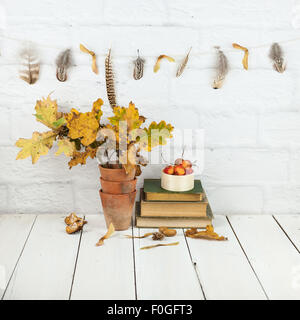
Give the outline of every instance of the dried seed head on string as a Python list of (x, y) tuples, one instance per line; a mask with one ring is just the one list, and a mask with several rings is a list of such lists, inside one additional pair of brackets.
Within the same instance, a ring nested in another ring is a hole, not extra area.
[(98, 74), (98, 69), (96, 61), (96, 54), (92, 51), (91, 51), (84, 46), (85, 45), (80, 44), (80, 50), (83, 52), (90, 54), (92, 58), (92, 71), (96, 74)]
[(247, 48), (240, 45), (236, 43), (233, 43), (232, 46), (237, 49), (243, 50), (244, 52), (244, 56), (242, 61), (244, 69), (247, 70), (248, 70), (248, 60), (249, 52)]
[(223, 51), (220, 50), (219, 47), (215, 47), (217, 50), (217, 60), (216, 75), (212, 85), (214, 89), (218, 89), (221, 88), (225, 79), (225, 77), (228, 72), (228, 60), (226, 56), (224, 55)]
[(139, 54), (139, 50), (137, 50), (137, 52), (138, 56), (136, 60), (134, 60), (134, 65), (133, 78), (136, 80), (138, 80), (142, 78), (143, 76), (144, 66), (145, 60), (141, 58)]
[(153, 69), (155, 73), (160, 69), (160, 64), (162, 59), (166, 59), (170, 62), (175, 62), (175, 59), (169, 56), (165, 55), (160, 55), (157, 59), (157, 60), (154, 66), (154, 69)]
[(273, 61), (273, 67), (277, 72), (282, 73), (285, 71), (286, 67), (284, 61), (283, 55), (283, 51), (279, 44), (277, 43), (273, 43), (271, 46), (269, 54), (270, 59)]

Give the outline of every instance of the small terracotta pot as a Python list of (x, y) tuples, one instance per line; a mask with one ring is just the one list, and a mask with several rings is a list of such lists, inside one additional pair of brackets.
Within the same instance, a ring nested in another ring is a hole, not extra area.
[(109, 181), (105, 180), (101, 177), (100, 180), (103, 193), (116, 194), (133, 193), (136, 189), (136, 184), (137, 180), (135, 177), (134, 180), (126, 181)]
[(126, 172), (124, 168), (118, 169), (120, 168), (113, 169), (109, 168), (105, 168), (100, 165), (99, 166), (100, 172), (102, 179), (106, 180), (107, 181), (126, 181), (133, 180), (135, 177), (135, 169), (131, 172), (128, 174), (126, 174)]
[(124, 194), (113, 194), (105, 193), (101, 190), (99, 191), (102, 203), (104, 215), (106, 221), (107, 229), (112, 222), (116, 231), (125, 230), (130, 228), (133, 209), (135, 203), (136, 191), (130, 193)]

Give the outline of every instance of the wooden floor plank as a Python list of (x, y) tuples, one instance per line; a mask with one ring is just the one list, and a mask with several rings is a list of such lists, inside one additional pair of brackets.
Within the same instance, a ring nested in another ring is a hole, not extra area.
[(10, 282), (7, 290), (3, 299), (68, 299), (71, 286), (72, 279), (80, 235), (79, 233), (70, 235), (65, 232), (65, 228), (64, 217), (60, 215), (40, 215), (37, 218), (21, 257)]
[(298, 250), (300, 253), (300, 216), (299, 214), (297, 215), (278, 215), (274, 216), (274, 217), (279, 224), (284, 230), (289, 238)]
[(267, 294), (270, 299), (300, 299), (300, 295), (299, 274), (297, 274), (300, 264), (300, 255), (273, 218), (273, 216), (230, 216), (229, 220), (249, 260), (255, 271)]
[(266, 299), (264, 292), (238, 242), (225, 216), (216, 216), (213, 223), (216, 232), (227, 237), (229, 241), (212, 241), (188, 238), (187, 239), (193, 262), (196, 262), (196, 267), (205, 295), (207, 299), (231, 299)]
[[(204, 297), (198, 280), (197, 275), (191, 260), (188, 249), (182, 229), (177, 229), (177, 236), (166, 239), (162, 241), (154, 241), (150, 238), (138, 239), (134, 239), (135, 251), (136, 279), (137, 291), (137, 299), (160, 299), (164, 300), (168, 299), (172, 300), (185, 299), (203, 299)], [(139, 248), (158, 243), (167, 243), (179, 241), (179, 245), (167, 247), (160, 247), (147, 250), (142, 250)], [(158, 231), (151, 229), (142, 229), (134, 228), (134, 234), (137, 235), (149, 232)]]
[(6, 215), (2, 214), (4, 215), (0, 215), (0, 299), (2, 299), (4, 293), (7, 286), (9, 280), (11, 276), (22, 251), (26, 240), (36, 217), (35, 215)]
[(126, 299), (135, 299), (134, 263), (133, 262), (133, 241), (124, 237), (125, 234), (131, 234), (131, 230), (115, 232), (109, 239), (105, 240), (104, 245), (100, 247), (94, 246), (97, 242), (107, 231), (103, 215), (90, 215), (85, 218), (88, 222), (82, 235), (73, 286), (72, 290), (71, 299), (109, 299), (113, 300)]

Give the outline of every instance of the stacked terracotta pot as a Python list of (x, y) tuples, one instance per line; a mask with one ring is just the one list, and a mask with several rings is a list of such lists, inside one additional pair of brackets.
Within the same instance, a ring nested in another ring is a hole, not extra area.
[(120, 168), (113, 169), (109, 168), (105, 168), (99, 165), (101, 176), (100, 180), (101, 184), (100, 195), (107, 227), (109, 227), (110, 223), (113, 223), (115, 230), (127, 230), (131, 224), (131, 221), (136, 194), (136, 184), (135, 171), (127, 174), (124, 168), (118, 169)]

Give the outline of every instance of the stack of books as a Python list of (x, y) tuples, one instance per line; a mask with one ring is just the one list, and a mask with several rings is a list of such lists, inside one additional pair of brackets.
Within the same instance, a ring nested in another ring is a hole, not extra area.
[(140, 201), (136, 203), (136, 227), (154, 228), (163, 226), (167, 227), (182, 228), (204, 228), (212, 223), (213, 215), (205, 193), (202, 187), (200, 180), (195, 180), (194, 189), (189, 191), (181, 192), (173, 192), (162, 189), (160, 179), (144, 179), (144, 187), (141, 191)]

